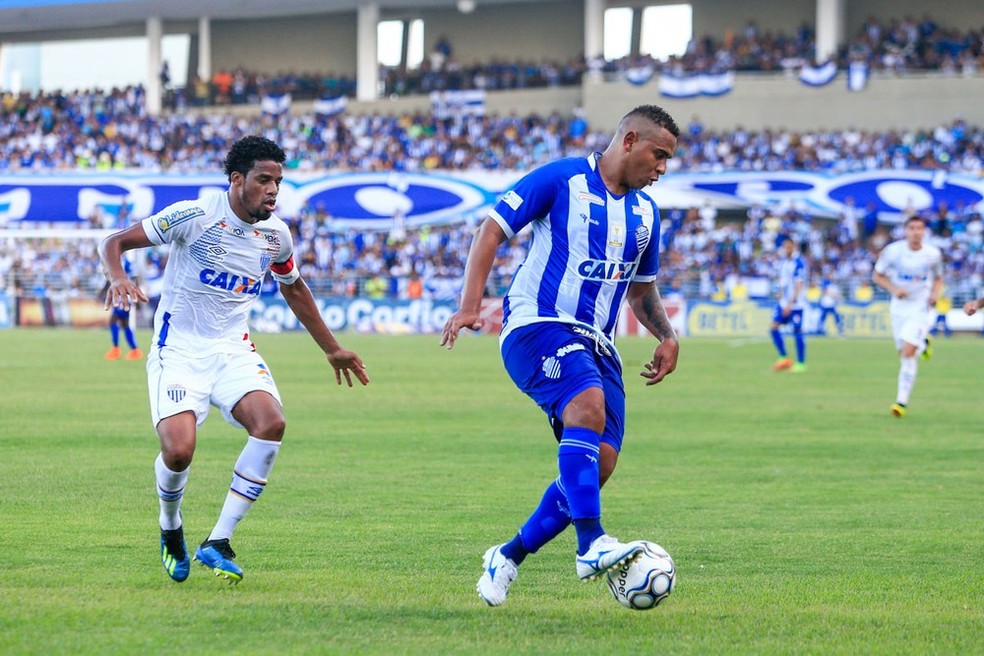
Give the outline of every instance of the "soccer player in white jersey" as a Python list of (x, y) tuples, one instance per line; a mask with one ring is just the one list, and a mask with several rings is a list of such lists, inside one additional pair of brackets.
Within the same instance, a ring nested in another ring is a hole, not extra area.
[(907, 219), (904, 226), (904, 239), (889, 244), (881, 252), (874, 268), (873, 281), (891, 294), (890, 313), (895, 344), (900, 356), (900, 369), (898, 377), (896, 400), (889, 410), (895, 417), (904, 417), (917, 374), (917, 356), (926, 352), (929, 326), (929, 309), (936, 304), (942, 287), (942, 255), (939, 249), (924, 242), (926, 227), (925, 219), (915, 214)]
[[(797, 252), (794, 240), (786, 235), (780, 235), (777, 239), (781, 257), (776, 261), (776, 288), (777, 300), (771, 324), (771, 336), (780, 357), (773, 366), (774, 372), (792, 368), (795, 373), (805, 371), (806, 346), (803, 331), (803, 316), (806, 305), (806, 288), (807, 268), (804, 258)], [(792, 327), (796, 352), (796, 364), (788, 357), (784, 338), (780, 331), (781, 325), (788, 325)]]
[(225, 160), (229, 190), (196, 200), (175, 203), (159, 213), (106, 238), (100, 246), (100, 256), (109, 285), (105, 306), (126, 308), (148, 298), (123, 271), (121, 255), (131, 249), (171, 244), (147, 367), (152, 420), (162, 447), (155, 464), (160, 513), (162, 563), (172, 580), (186, 580), (190, 567), (180, 507), (196, 444), (197, 429), (206, 419), (211, 404), (220, 409), (227, 422), (248, 432), (248, 440), (235, 465), (229, 490), (215, 527), (194, 553), (202, 565), (235, 584), (244, 576), (229, 542), (235, 528), (263, 491), (281, 444), (286, 425), (279, 393), (268, 368), (250, 341), (247, 316), (268, 270), (279, 283), (284, 299), (327, 357), (338, 381), (369, 383), (365, 367), (357, 354), (342, 347), (322, 319), (310, 290), (299, 276), (288, 226), (273, 213), (283, 175), (284, 151), (273, 142), (260, 136), (247, 136), (233, 144)]
[(546, 412), (558, 441), (559, 477), (548, 485), (539, 505), (511, 540), (486, 551), (477, 590), (482, 599), (491, 606), (503, 604), (521, 562), (573, 523), (577, 534), (576, 573), (581, 580), (592, 579), (640, 555), (640, 542), (623, 543), (605, 533), (601, 523), (600, 488), (614, 471), (624, 432), (625, 400), (621, 362), (613, 341), (617, 320), (624, 300), (659, 342), (641, 374), (652, 386), (676, 369), (679, 347), (656, 286), (660, 221), (657, 205), (642, 189), (658, 181), (676, 147), (679, 128), (665, 110), (649, 105), (635, 108), (622, 119), (607, 150), (582, 158), (565, 158), (541, 167), (526, 175), (496, 204), (476, 234), (467, 261), (460, 306), (445, 325), (440, 344), (452, 348), (461, 328), (480, 329), (480, 307), (484, 287), (498, 247), (531, 223), (534, 240), (504, 299), (500, 347), (505, 367), (516, 385)]

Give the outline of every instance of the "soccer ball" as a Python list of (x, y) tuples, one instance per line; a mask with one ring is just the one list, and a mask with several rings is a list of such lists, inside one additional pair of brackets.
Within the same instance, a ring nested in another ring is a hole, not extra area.
[(606, 576), (609, 589), (617, 601), (625, 607), (636, 610), (647, 610), (655, 607), (671, 594), (675, 581), (675, 565), (670, 555), (659, 544), (643, 541), (643, 552), (637, 559), (630, 563), (609, 571)]

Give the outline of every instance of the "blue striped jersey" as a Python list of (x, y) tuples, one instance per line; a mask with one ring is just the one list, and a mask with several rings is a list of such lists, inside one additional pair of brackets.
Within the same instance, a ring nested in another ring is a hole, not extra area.
[(504, 299), (502, 341), (514, 329), (537, 322), (552, 321), (581, 324), (601, 334), (612, 344), (619, 313), (630, 282), (654, 282), (659, 266), (659, 211), (653, 199), (638, 189), (619, 196), (608, 192), (597, 167), (598, 153), (585, 158), (564, 158), (538, 168), (521, 178), (489, 212), (509, 238), (531, 223), (533, 236), (527, 256), (516, 272)]
[[(777, 263), (777, 281), (779, 305), (783, 307), (792, 305), (792, 309), (806, 309), (806, 278), (807, 270), (804, 258), (798, 254), (788, 258), (781, 256)], [(796, 293), (797, 282), (803, 283), (798, 295)], [(791, 301), (796, 295), (796, 302)]]

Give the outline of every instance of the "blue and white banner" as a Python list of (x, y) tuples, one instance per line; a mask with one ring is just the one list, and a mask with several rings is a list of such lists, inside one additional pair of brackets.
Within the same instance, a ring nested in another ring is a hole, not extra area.
[(729, 71), (722, 73), (702, 73), (691, 75), (678, 76), (664, 73), (659, 78), (658, 87), (662, 96), (681, 99), (702, 96), (708, 96), (715, 97), (724, 95), (730, 92), (734, 87), (735, 75), (733, 71)]
[[(286, 218), (294, 217), (306, 208), (325, 208), (335, 228), (387, 229), (397, 215), (406, 227), (428, 224), (437, 224), (482, 218), (495, 200), (497, 191), (468, 181), (467, 176), (382, 172), (372, 173), (325, 175), (288, 174), (280, 189), (277, 213)], [(96, 211), (112, 219), (126, 204), (131, 220), (145, 218), (180, 200), (193, 199), (228, 189), (228, 181), (221, 175), (178, 176), (160, 175), (108, 175), (67, 174), (46, 176), (22, 175), (0, 175), (0, 228), (29, 227), (30, 222), (70, 222), (86, 224)], [(514, 182), (521, 172), (510, 173), (509, 182)]]
[(817, 66), (805, 65), (800, 69), (799, 78), (802, 83), (808, 86), (817, 87), (826, 86), (834, 80), (837, 74), (837, 66), (835, 61), (829, 61), (824, 64)]
[[(672, 173), (647, 190), (661, 208), (690, 208), (709, 200), (719, 208), (740, 209), (754, 204), (786, 206), (794, 205), (816, 216), (838, 217), (848, 196), (853, 197), (858, 208), (872, 205), (882, 221), (896, 221), (908, 204), (919, 212), (946, 202), (951, 208), (961, 204), (984, 210), (984, 178), (931, 170), (881, 170), (836, 175), (797, 171), (693, 173)], [(290, 170), (279, 191), (277, 214), (290, 219), (305, 210), (322, 208), (330, 215), (332, 228), (389, 229), (397, 216), (405, 227), (481, 220), (500, 196), (528, 171), (485, 171), (342, 173), (333, 175), (305, 174)], [(96, 211), (113, 218), (125, 204), (131, 220), (142, 219), (179, 200), (192, 199), (229, 188), (224, 175), (133, 175), (121, 174), (0, 175), (0, 228), (24, 230), (35, 226), (32, 222), (86, 224)]]
[[(439, 333), (454, 310), (454, 301), (435, 301), (424, 299), (402, 300), (358, 298), (316, 298), (315, 302), (324, 321), (333, 332), (349, 329), (364, 332), (394, 334), (417, 333)], [(279, 295), (272, 297), (259, 297), (251, 308), (250, 323), (258, 332), (274, 332), (303, 329), (303, 325), (298, 321), (283, 299)]]
[(0, 290), (0, 329), (11, 328), (11, 310), (6, 293), (2, 290)]
[(867, 86), (870, 70), (868, 63), (864, 61), (855, 60), (848, 63), (847, 78), (847, 90), (853, 92), (861, 91)]
[(655, 68), (651, 65), (647, 65), (643, 66), (637, 66), (629, 68), (624, 73), (626, 81), (633, 85), (640, 86), (644, 85), (652, 79), (655, 73)]
[(345, 112), (348, 103), (348, 99), (345, 95), (333, 98), (321, 98), (314, 101), (313, 106), (313, 111), (316, 115), (323, 116), (334, 116)]
[(260, 103), (261, 112), (266, 115), (273, 116), (279, 116), (283, 114), (289, 113), (292, 102), (292, 96), (288, 93), (275, 95), (271, 94), (263, 96)]
[(467, 90), (456, 90), (436, 91), (430, 92), (430, 99), (432, 110), (435, 116), (442, 118), (471, 115), (480, 116), (485, 115), (486, 91), (482, 89), (469, 89)]

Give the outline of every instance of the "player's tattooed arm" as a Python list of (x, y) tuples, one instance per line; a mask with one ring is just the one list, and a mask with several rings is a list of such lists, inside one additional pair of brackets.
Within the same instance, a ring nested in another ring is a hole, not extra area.
[(676, 339), (676, 334), (670, 323), (657, 288), (655, 284), (649, 284), (633, 283), (630, 289), (628, 301), (634, 313), (641, 323), (661, 342), (667, 339)]

